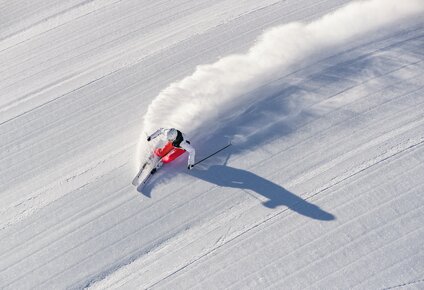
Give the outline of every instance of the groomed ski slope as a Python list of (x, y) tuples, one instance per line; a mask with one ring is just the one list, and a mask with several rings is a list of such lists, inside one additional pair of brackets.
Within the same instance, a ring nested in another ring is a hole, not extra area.
[[(2, 1), (0, 7), (0, 289), (398, 289), (422, 289), (424, 285), (424, 2), (417, 0), (376, 0), (356, 2), (339, 0), (187, 1), (47, 0), (39, 1)], [(140, 193), (130, 184), (148, 147), (144, 135), (161, 126), (176, 126), (189, 135), (199, 159), (231, 141), (234, 145), (188, 172), (185, 158), (163, 168)]]

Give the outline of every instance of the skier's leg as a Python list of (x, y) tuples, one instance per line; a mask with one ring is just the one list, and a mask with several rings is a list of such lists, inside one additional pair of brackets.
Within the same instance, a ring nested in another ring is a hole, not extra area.
[(185, 150), (180, 148), (175, 148), (174, 150), (170, 152), (165, 156), (162, 159), (163, 163), (168, 163), (174, 160), (180, 156), (184, 153), (185, 153)]
[(162, 165), (161, 161), (161, 157), (162, 158), (171, 151), (172, 151), (174, 147), (173, 148), (172, 142), (168, 142), (161, 148), (156, 148), (153, 153), (152, 156), (150, 163), (155, 165), (159, 165), (156, 167), (160, 167)]
[(165, 156), (167, 154), (174, 149), (172, 142), (168, 142), (161, 148), (159, 148), (155, 149), (154, 154), (159, 157), (161, 158)]

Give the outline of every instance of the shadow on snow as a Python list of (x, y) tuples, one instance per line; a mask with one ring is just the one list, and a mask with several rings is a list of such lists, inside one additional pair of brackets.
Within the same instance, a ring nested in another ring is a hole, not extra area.
[(262, 203), (265, 207), (274, 209), (280, 206), (285, 206), (294, 211), (300, 214), (314, 219), (327, 221), (336, 219), (333, 215), (321, 209), (317, 206), (312, 204), (298, 196), (290, 192), (279, 185), (248, 171), (224, 165), (212, 165), (206, 170), (193, 170), (190, 174), (196, 177), (219, 186), (253, 191), (267, 198), (268, 200)]
[[(246, 170), (236, 168), (225, 165), (212, 165), (203, 170), (199, 168), (191, 171), (188, 174), (199, 179), (203, 180), (221, 187), (233, 188), (252, 191), (268, 199), (262, 203), (266, 208), (274, 209), (283, 206), (302, 215), (318, 220), (329, 221), (334, 220), (335, 216), (325, 211), (313, 204), (290, 192), (281, 186), (255, 174)], [(142, 194), (150, 198), (155, 184), (154, 179), (152, 182), (144, 187)], [(158, 176), (161, 179), (167, 179), (174, 175), (174, 173), (165, 171)]]

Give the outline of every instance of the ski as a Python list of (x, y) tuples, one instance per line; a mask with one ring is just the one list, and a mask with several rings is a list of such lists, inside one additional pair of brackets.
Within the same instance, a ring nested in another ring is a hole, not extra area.
[[(142, 186), (140, 185), (145, 185), (151, 177), (162, 165), (161, 159), (157, 160), (154, 164), (153, 162), (153, 158), (149, 158), (143, 165), (140, 169), (136, 176), (134, 178), (132, 182), (133, 185), (137, 187)], [(146, 172), (146, 166), (148, 170), (146, 175)]]
[(143, 180), (137, 179), (137, 180), (136, 184), (133, 184), (137, 187), (143, 187), (146, 183), (147, 185), (147, 183), (155, 172), (151, 172), (154, 170), (151, 171), (145, 176)]
[(139, 179), (141, 175), (148, 163), (149, 162), (145, 162), (143, 166), (142, 166), (137, 174), (134, 178), (132, 182), (132, 183), (134, 186), (138, 186), (139, 184)]

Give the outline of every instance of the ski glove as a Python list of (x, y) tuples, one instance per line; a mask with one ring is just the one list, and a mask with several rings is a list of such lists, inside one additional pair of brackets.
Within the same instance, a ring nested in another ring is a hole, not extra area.
[(190, 164), (189, 164), (187, 168), (189, 169), (187, 170), (190, 170), (195, 166)]

